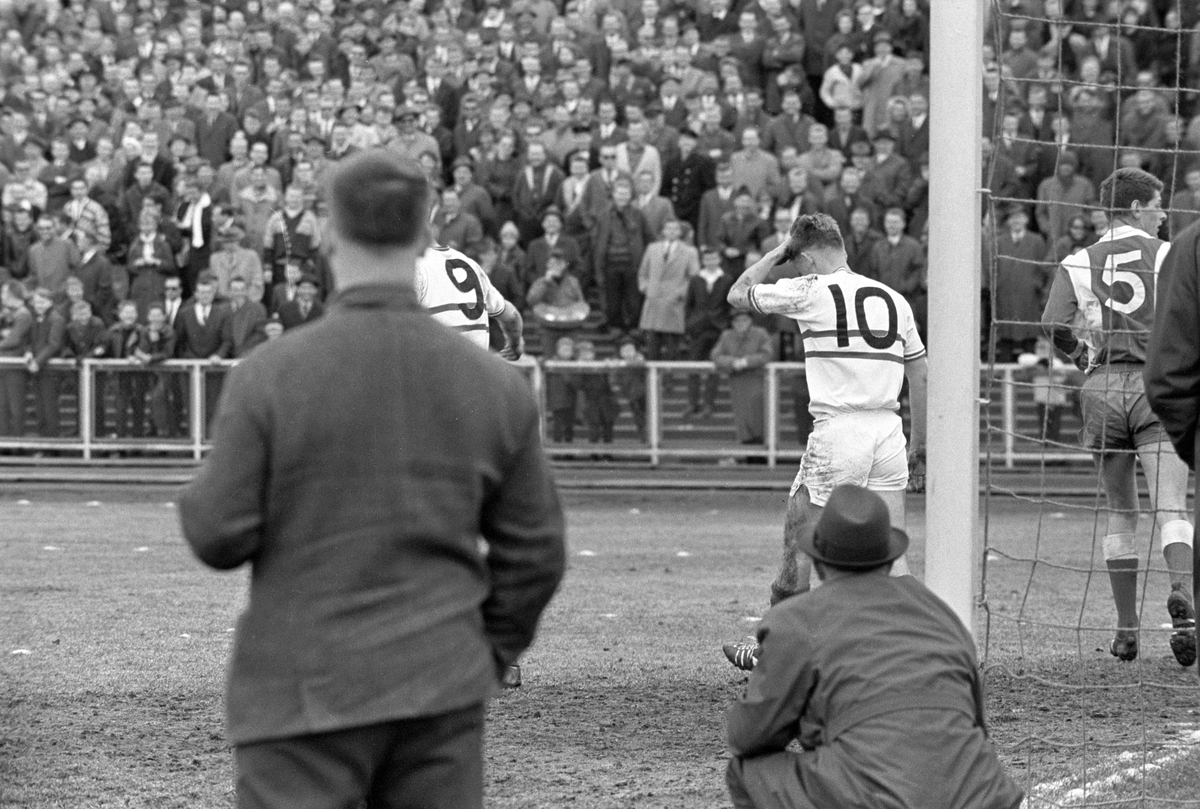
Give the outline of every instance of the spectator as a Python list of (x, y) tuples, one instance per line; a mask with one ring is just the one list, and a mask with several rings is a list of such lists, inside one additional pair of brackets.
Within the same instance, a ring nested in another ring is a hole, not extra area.
[(496, 223), (491, 198), (483, 187), (474, 181), (474, 161), (469, 156), (462, 156), (455, 159), (453, 165), (453, 188), (459, 196), (461, 208), (464, 212), (474, 215), (480, 222), (485, 233), (494, 234), (500, 223)]
[(555, 248), (547, 255), (545, 272), (533, 280), (525, 300), (532, 310), (541, 332), (543, 356), (551, 356), (564, 332), (573, 332), (581, 327), (589, 312), (589, 308), (577, 279), (567, 272), (567, 254), (560, 248)]
[(178, 435), (179, 414), (178, 399), (178, 380), (172, 373), (164, 371), (150, 372), (150, 367), (157, 365), (175, 356), (175, 334), (166, 321), (165, 309), (163, 303), (155, 302), (148, 307), (145, 326), (141, 328), (137, 347), (133, 354), (133, 360), (146, 368), (145, 382), (147, 388), (154, 436), (168, 438)]
[(258, 345), (266, 339), (263, 329), (267, 321), (267, 313), (265, 308), (259, 301), (254, 300), (246, 279), (238, 274), (229, 279), (226, 296), (228, 300), (230, 313), (224, 325), (227, 331), (222, 340), (230, 347), (231, 357), (238, 359), (244, 358)]
[[(129, 437), (142, 438), (145, 434), (145, 407), (149, 386), (147, 377), (140, 371), (123, 369), (111, 371), (115, 391), (113, 437)], [(139, 313), (138, 304), (131, 300), (124, 300), (118, 306), (118, 319), (109, 329), (106, 356), (113, 359), (134, 360), (141, 340), (142, 328), (138, 325)]]
[[(33, 316), (27, 306), (25, 286), (19, 281), (9, 280), (0, 285), (0, 357), (21, 359), (27, 362), (31, 357), (31, 342), (33, 327)], [(19, 437), (24, 434), (26, 389), (28, 378), (28, 367), (10, 365), (0, 365), (0, 436)]]
[(217, 279), (217, 297), (223, 300), (232, 297), (231, 290), (233, 279), (242, 278), (247, 287), (249, 300), (260, 303), (265, 296), (266, 281), (262, 263), (257, 252), (242, 246), (246, 237), (239, 227), (234, 226), (218, 238), (219, 250), (211, 256), (209, 272)]
[[(63, 357), (76, 358), (77, 363), (85, 359), (94, 359), (106, 356), (108, 340), (108, 328), (102, 320), (93, 314), (91, 306), (85, 299), (71, 305), (70, 318), (65, 329)], [(96, 373), (93, 377), (93, 409), (92, 436), (106, 435), (106, 416), (105, 389), (102, 383), (104, 375)], [(67, 376), (68, 388), (74, 391), (78, 401), (78, 377), (72, 374)], [(79, 412), (79, 430), (81, 435), (84, 414)]]
[[(745, 693), (728, 712), (727, 727), (732, 753), (727, 780), (735, 808), (768, 806), (864, 806), (877, 799), (898, 806), (953, 806), (965, 809), (1007, 809), (1021, 805), (1021, 791), (1008, 777), (987, 737), (981, 678), (970, 633), (943, 602), (911, 576), (889, 577), (893, 561), (903, 555), (909, 541), (902, 531), (890, 528), (888, 508), (879, 496), (857, 486), (836, 487), (814, 531), (800, 540), (802, 549), (815, 560), (823, 586), (779, 603), (760, 624), (761, 655)], [(866, 627), (887, 627), (877, 643), (863, 643)], [(914, 708), (897, 706), (896, 693), (910, 695)], [(919, 766), (929, 776), (915, 779), (904, 774)], [(929, 640), (918, 645), (907, 640), (914, 631)], [(797, 737), (799, 750), (786, 749)]]
[(662, 186), (663, 164), (657, 148), (647, 142), (648, 130), (647, 123), (643, 120), (631, 122), (628, 128), (627, 139), (616, 145), (616, 169), (631, 176), (636, 177), (644, 171), (650, 172), (652, 177), (652, 193), (658, 195)]
[[(726, 297), (734, 279), (722, 269), (720, 251), (714, 245), (705, 245), (700, 250), (701, 268), (689, 278), (685, 305), (686, 311), (685, 333), (689, 361), (710, 361), (713, 349), (729, 325), (731, 308)], [(716, 395), (717, 377), (712, 374), (690, 374), (688, 386), (688, 408), (684, 415), (704, 418), (712, 415)], [(702, 377), (705, 379), (701, 396)]]
[[(495, 289), (519, 311), (525, 310), (525, 289), (514, 267), (499, 262), (499, 247), (495, 240), (485, 237), (479, 248), (477, 260)], [(494, 327), (493, 334), (501, 346), (505, 343), (500, 325), (490, 322), (489, 328)]]
[(700, 201), (699, 220), (696, 235), (699, 244), (718, 244), (720, 240), (722, 220), (725, 214), (733, 211), (734, 207), (735, 192), (732, 167), (727, 163), (716, 166), (715, 187), (705, 192)]
[(752, 324), (751, 312), (744, 310), (732, 312), (731, 327), (723, 332), (709, 355), (721, 373), (730, 376), (734, 424), (738, 442), (747, 445), (757, 445), (763, 442), (765, 429), (763, 400), (764, 377), (763, 368), (772, 358), (771, 338), (765, 329)]
[(1098, 240), (1098, 236), (1093, 230), (1087, 217), (1079, 213), (1068, 222), (1066, 233), (1051, 245), (1044, 262), (1049, 267), (1055, 267), (1070, 255), (1092, 245)]
[[(614, 394), (607, 371), (583, 370), (577, 376), (578, 391), (581, 399), (581, 409), (589, 443), (612, 443), (614, 430), (615, 420), (619, 412), (619, 406)], [(595, 344), (588, 340), (579, 340), (575, 347), (575, 360), (582, 362), (596, 362)]]
[(320, 245), (320, 230), (315, 214), (305, 203), (303, 189), (298, 185), (292, 184), (284, 191), (282, 208), (273, 212), (267, 222), (263, 242), (263, 255), (266, 264), (265, 271), (270, 273), (270, 285), (283, 283), (285, 265), (294, 259), (302, 264), (312, 262)]
[(730, 165), (732, 172), (732, 183), (734, 187), (748, 189), (755, 198), (764, 191), (774, 193), (782, 184), (779, 161), (775, 156), (761, 148), (760, 135), (756, 129), (750, 128), (743, 131), (741, 141), (743, 148), (730, 156)]
[(89, 188), (87, 180), (80, 176), (72, 179), (70, 183), (70, 198), (63, 206), (63, 219), (68, 228), (65, 237), (72, 238), (80, 229), (89, 228), (94, 232), (97, 245), (102, 252), (107, 252), (112, 243), (112, 232), (109, 216), (103, 205), (89, 196)]
[(529, 285), (545, 274), (549, 257), (556, 250), (562, 252), (567, 263), (566, 271), (578, 279), (584, 272), (583, 253), (577, 240), (563, 233), (563, 213), (554, 205), (545, 208), (541, 216), (541, 235), (533, 240), (528, 246), (524, 256), (525, 265), (522, 269), (522, 280)]
[(299, 280), (296, 287), (294, 299), (282, 303), (276, 311), (286, 331), (302, 326), (320, 318), (324, 312), (323, 304), (318, 298), (321, 286), (316, 277), (310, 274), (305, 274)]
[(701, 269), (697, 249), (681, 240), (682, 228), (678, 220), (670, 219), (662, 226), (660, 240), (648, 245), (642, 257), (638, 274), (638, 288), (644, 299), (638, 328), (647, 335), (647, 357), (651, 360), (670, 360), (680, 358), (686, 318), (686, 302), (689, 279)]
[(1061, 152), (1055, 175), (1042, 181), (1038, 188), (1037, 222), (1039, 231), (1049, 243), (1053, 244), (1066, 234), (1067, 223), (1096, 200), (1095, 189), (1090, 180), (1077, 174), (1078, 160), (1072, 152)]
[(721, 246), (725, 269), (731, 272), (744, 264), (745, 257), (751, 250), (756, 250), (764, 235), (765, 224), (758, 215), (754, 198), (748, 189), (742, 187), (735, 196), (733, 210), (722, 217), (717, 242)]
[(54, 439), (60, 435), (59, 416), (59, 391), (62, 373), (50, 367), (50, 360), (57, 358), (63, 351), (65, 338), (66, 320), (54, 307), (54, 295), (48, 288), (38, 287), (32, 295), (33, 323), (30, 335), (30, 358), (27, 366), (33, 381), (35, 397), (35, 411), (38, 436)]
[(1172, 195), (1167, 206), (1170, 212), (1168, 221), (1170, 238), (1174, 238), (1193, 222), (1200, 220), (1200, 166), (1193, 165), (1187, 169), (1185, 176), (1186, 187), (1175, 191)]
[(853, 145), (860, 142), (867, 143), (869, 152), (870, 138), (862, 127), (855, 124), (851, 110), (845, 107), (837, 107), (833, 113), (834, 124), (830, 131), (829, 143), (831, 147), (842, 152), (848, 160), (851, 158)]
[(863, 126), (869, 135), (873, 136), (877, 130), (885, 125), (887, 114), (887, 103), (904, 77), (907, 67), (902, 59), (894, 55), (891, 34), (884, 30), (878, 30), (872, 37), (874, 57), (863, 62), (862, 71), (855, 83), (863, 91)]
[(1042, 333), (1041, 322), (1051, 271), (1043, 262), (1047, 252), (1046, 242), (1041, 235), (1027, 231), (1028, 213), (1023, 205), (1012, 203), (1004, 219), (1005, 229), (997, 233), (994, 281), (991, 285), (996, 334), (996, 362), (1015, 362), (1021, 354), (1034, 352), (1038, 338)]
[(918, 241), (905, 233), (906, 219), (903, 209), (893, 208), (887, 211), (884, 218), (884, 238), (878, 241), (872, 250), (866, 270), (863, 274), (876, 279), (905, 296), (912, 307), (919, 331), (924, 339), (926, 307), (926, 252)]
[(33, 205), (26, 199), (5, 209), (11, 213), (11, 221), (4, 226), (3, 237), (0, 243), (0, 279), (25, 279), (28, 274), (27, 256), (29, 248), (38, 238), (34, 223)]
[(675, 219), (675, 212), (669, 199), (655, 193), (654, 188), (655, 179), (653, 173), (649, 170), (642, 170), (634, 177), (635, 197), (634, 205), (643, 213), (651, 232), (657, 234), (662, 232), (663, 225), (668, 221)]
[(849, 229), (850, 214), (856, 208), (862, 208), (868, 212), (872, 225), (878, 221), (878, 208), (861, 191), (863, 172), (855, 166), (849, 166), (843, 169), (838, 184), (824, 200), (823, 212), (833, 217), (838, 223), (843, 232)]
[(702, 196), (714, 186), (716, 170), (712, 160), (698, 151), (696, 133), (685, 127), (680, 131), (678, 139), (679, 151), (667, 161), (664, 171), (664, 188), (678, 218), (689, 223), (693, 228), (698, 230)]
[(646, 379), (645, 358), (638, 350), (637, 344), (630, 339), (625, 339), (618, 345), (618, 357), (614, 362), (613, 381), (621, 395), (626, 401), (640, 441), (646, 442), (645, 420), (646, 404)]
[[(215, 363), (229, 357), (231, 352), (226, 323), (231, 313), (228, 304), (216, 302), (217, 279), (211, 272), (207, 272), (198, 279), (194, 295), (189, 304), (178, 317), (176, 333), (178, 354), (185, 359), (203, 359)], [(215, 416), (223, 382), (223, 374), (208, 374), (205, 386), (205, 408), (206, 424), (210, 427)]]
[(829, 130), (825, 125), (814, 123), (809, 126), (807, 135), (808, 149), (799, 151), (795, 167), (803, 168), (810, 179), (820, 183), (817, 192), (823, 194), (836, 183), (846, 162), (845, 155), (829, 146)]
[(872, 227), (871, 214), (867, 208), (859, 206), (854, 208), (851, 212), (845, 238), (845, 243), (849, 268), (858, 274), (868, 275), (873, 272), (872, 255), (876, 244), (883, 239), (883, 234)]
[(440, 206), (434, 214), (433, 225), (438, 242), (443, 245), (464, 252), (473, 252), (483, 237), (483, 229), (479, 220), (473, 215), (462, 210), (459, 195), (452, 187), (442, 190)]
[(521, 244), (527, 244), (539, 235), (539, 224), (544, 209), (554, 203), (564, 178), (561, 169), (547, 162), (546, 146), (540, 142), (530, 142), (526, 148), (526, 164), (519, 174), (511, 193), (512, 205), (516, 223), (521, 234)]
[(610, 331), (627, 334), (636, 328), (641, 309), (641, 296), (637, 287), (637, 275), (645, 248), (654, 238), (641, 211), (631, 205), (632, 185), (627, 177), (618, 177), (612, 187), (612, 202), (599, 217), (593, 230), (592, 255), (596, 276), (600, 281), (605, 303), (606, 324)]
[(65, 298), (65, 284), (68, 277), (79, 268), (80, 260), (79, 252), (75, 244), (60, 236), (54, 219), (44, 214), (38, 219), (36, 227), (38, 240), (30, 245), (25, 258), (28, 281), (40, 288), (49, 289), (55, 300), (60, 301)]
[(145, 312), (153, 301), (162, 301), (164, 279), (178, 275), (174, 256), (165, 238), (158, 230), (159, 218), (147, 209), (138, 216), (138, 234), (128, 248), (126, 270), (130, 281), (128, 290), (129, 298), (135, 302), (137, 311)]
[[(503, 224), (499, 230), (499, 242), (497, 260), (497, 264), (510, 269), (521, 285), (522, 289), (528, 289), (526, 270), (527, 260), (527, 253), (519, 246), (519, 232), (515, 224), (510, 221)], [(584, 268), (583, 264), (579, 265), (581, 272)], [(585, 272), (585, 276), (590, 274)]]
[[(573, 443), (575, 422), (577, 410), (578, 384), (578, 375), (565, 370), (553, 369), (546, 374), (546, 407), (550, 414), (550, 440), (555, 443)], [(565, 335), (556, 338), (553, 358), (560, 362), (569, 362), (575, 359), (575, 343), (571, 337)]]
[(891, 129), (879, 128), (874, 135), (874, 154), (869, 163), (862, 181), (861, 192), (879, 210), (903, 206), (906, 195), (913, 183), (912, 169), (906, 160), (895, 152), (896, 135)]
[(588, 158), (586, 151), (577, 151), (568, 158), (569, 172), (560, 186), (556, 202), (557, 206), (564, 216), (564, 226), (567, 234), (574, 238), (586, 237), (590, 226), (586, 218), (587, 210), (584, 204), (589, 181)]

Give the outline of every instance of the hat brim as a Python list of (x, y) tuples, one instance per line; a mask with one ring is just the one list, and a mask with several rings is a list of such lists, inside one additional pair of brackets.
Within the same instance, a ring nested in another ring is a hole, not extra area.
[(797, 547), (815, 561), (846, 569), (867, 569), (884, 565), (893, 562), (905, 553), (909, 545), (909, 537), (905, 532), (893, 526), (889, 528), (889, 534), (886, 554), (880, 558), (850, 561), (830, 557), (822, 553), (815, 547), (816, 531), (810, 531), (801, 536), (797, 542)]

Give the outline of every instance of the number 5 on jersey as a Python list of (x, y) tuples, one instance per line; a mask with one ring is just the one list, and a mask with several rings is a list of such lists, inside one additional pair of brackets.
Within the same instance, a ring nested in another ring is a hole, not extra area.
[[(1120, 269), (1120, 267), (1138, 264), (1143, 259), (1140, 250), (1108, 255), (1105, 262), (1105, 268), (1102, 275), (1102, 281), (1108, 288), (1108, 294), (1104, 304), (1116, 312), (1127, 315), (1135, 314), (1147, 301), (1147, 288), (1142, 278), (1135, 272)], [(1117, 300), (1115, 285), (1122, 284), (1129, 286), (1132, 291), (1131, 297), (1125, 302)]]

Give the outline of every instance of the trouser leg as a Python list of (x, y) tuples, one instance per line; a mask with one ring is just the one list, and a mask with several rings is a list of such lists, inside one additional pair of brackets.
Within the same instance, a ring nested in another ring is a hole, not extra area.
[(726, 782), (735, 809), (817, 809), (806, 793), (799, 774), (798, 762), (799, 754), (787, 750), (753, 757), (731, 757), (726, 773)]

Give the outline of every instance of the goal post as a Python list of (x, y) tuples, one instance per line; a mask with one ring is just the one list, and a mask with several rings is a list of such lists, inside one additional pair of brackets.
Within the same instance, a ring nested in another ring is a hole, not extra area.
[(928, 348), (930, 368), (928, 389), (925, 583), (973, 630), (975, 563), (980, 543), (978, 524), (980, 347), (981, 205), (980, 195), (981, 157), (983, 6), (978, 0), (947, 0), (931, 4), (929, 257), (928, 264)]

